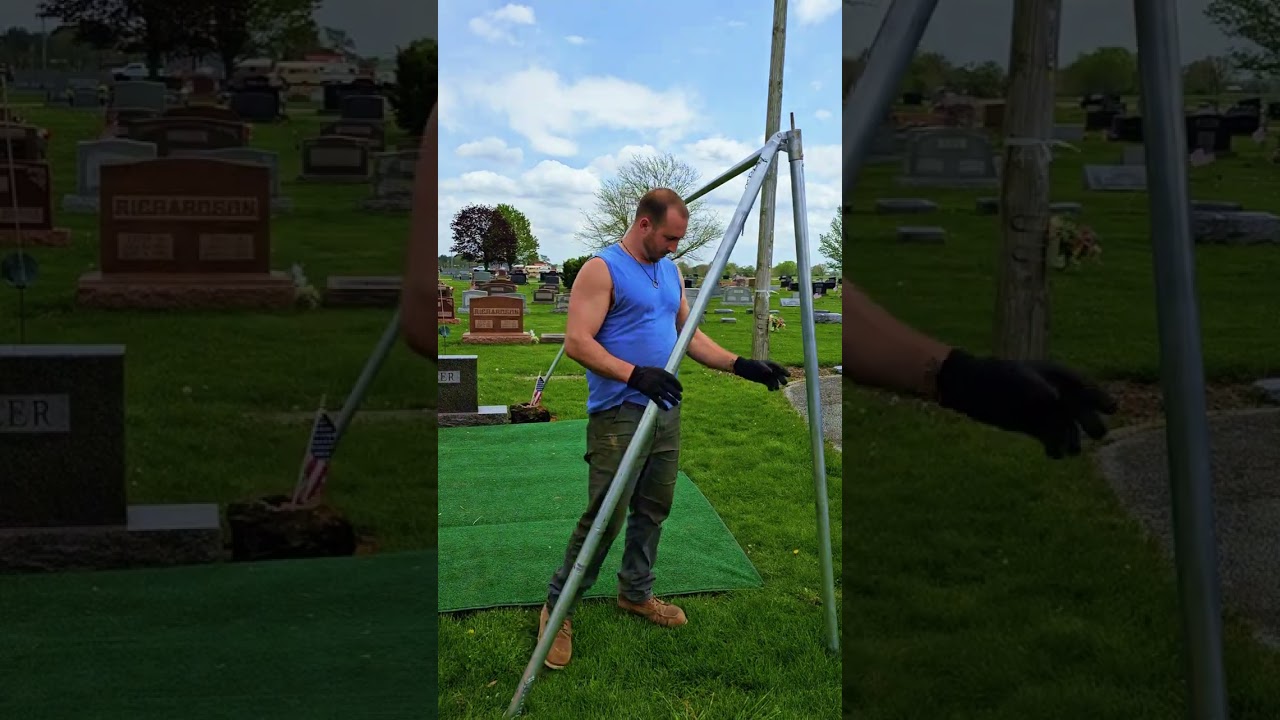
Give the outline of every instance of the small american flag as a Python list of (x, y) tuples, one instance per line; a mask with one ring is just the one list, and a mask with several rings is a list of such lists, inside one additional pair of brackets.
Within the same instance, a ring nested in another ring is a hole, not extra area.
[(530, 404), (534, 406), (538, 404), (543, 393), (547, 381), (546, 378), (540, 375), (537, 379), (533, 396)]
[(295, 495), (295, 504), (308, 502), (318, 495), (326, 482), (330, 460), (333, 455), (337, 439), (336, 427), (326, 412), (321, 412), (314, 426), (302, 473), (301, 492)]

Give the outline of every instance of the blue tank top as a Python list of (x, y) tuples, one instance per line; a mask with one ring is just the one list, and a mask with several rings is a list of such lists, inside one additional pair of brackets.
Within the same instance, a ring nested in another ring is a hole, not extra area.
[[(613, 304), (595, 338), (611, 355), (637, 366), (665, 366), (675, 346), (678, 334), (675, 325), (683, 294), (676, 265), (665, 257), (655, 264), (643, 266), (617, 243), (600, 251), (596, 256), (603, 259), (611, 275), (613, 287)], [(588, 391), (587, 412), (592, 413), (609, 409), (628, 401), (643, 405), (648, 405), (648, 398), (624, 383), (587, 371)], [(653, 277), (656, 271), (659, 287), (653, 288)]]

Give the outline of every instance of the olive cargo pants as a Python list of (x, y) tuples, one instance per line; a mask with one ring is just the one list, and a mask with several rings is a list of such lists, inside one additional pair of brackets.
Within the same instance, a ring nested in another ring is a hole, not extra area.
[[(618, 575), (620, 594), (631, 602), (642, 603), (650, 597), (655, 577), (653, 572), (662, 525), (671, 511), (678, 471), (680, 442), (680, 409), (678, 405), (666, 411), (659, 410), (647, 454), (640, 457), (641, 470), (623, 492), (592, 558), (566, 616), (571, 617), (581, 597), (595, 583), (604, 560), (625, 522), (626, 531), (621, 569)], [(589, 465), (588, 506), (572, 532), (562, 565), (554, 574), (549, 584), (547, 606), (554, 609), (626, 451), (635, 436), (645, 408), (629, 401), (619, 406), (591, 414), (588, 422), (586, 461)]]

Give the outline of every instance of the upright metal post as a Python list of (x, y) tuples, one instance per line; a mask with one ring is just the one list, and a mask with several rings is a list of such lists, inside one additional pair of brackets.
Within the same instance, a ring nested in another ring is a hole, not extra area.
[[(648, 444), (645, 440), (652, 432), (656, 421), (657, 405), (650, 400), (586, 537), (560, 595), (560, 600), (550, 613), (545, 632), (537, 645), (504, 717), (513, 718), (520, 714), (524, 701), (547, 655), (577, 593), (587, 566), (601, 541), (605, 526), (617, 505), (623, 490), (640, 468), (640, 455)], [(687, 203), (729, 180), (749, 167), (753, 167), (741, 199), (730, 221), (721, 244), (709, 267), (704, 284), (721, 276), (738, 237), (742, 234), (747, 216), (781, 144), (789, 133), (781, 132), (774, 136), (758, 151), (686, 199)], [(710, 293), (700, 291), (665, 366), (667, 372), (676, 373), (710, 300)]]
[(846, 198), (851, 196), (859, 173), (869, 153), (877, 128), (889, 110), (939, 0), (894, 0), (889, 7), (871, 47), (864, 70), (846, 100), (843, 115), (843, 193)]
[(797, 252), (797, 272), (800, 278), (802, 342), (804, 353), (808, 420), (813, 463), (813, 477), (823, 589), (824, 613), (827, 625), (828, 647), (833, 652), (839, 652), (839, 635), (834, 588), (834, 579), (827, 490), (822, 408), (821, 403), (809, 244), (806, 199), (804, 187), (803, 152), (800, 130), (792, 130), (786, 149), (789, 161)]
[(1223, 638), (1203, 364), (1196, 291), (1187, 166), (1187, 149), (1177, 17), (1164, 0), (1134, 0), (1147, 158), (1152, 243), (1171, 492), (1175, 554), (1186, 644), (1190, 715), (1194, 720), (1226, 720), (1228, 711), (1223, 653)]

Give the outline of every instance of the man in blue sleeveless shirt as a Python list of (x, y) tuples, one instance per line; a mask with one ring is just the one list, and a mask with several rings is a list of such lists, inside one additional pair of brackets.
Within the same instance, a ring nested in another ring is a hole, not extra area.
[[(634, 222), (619, 244), (607, 247), (584, 264), (575, 279), (570, 299), (565, 337), (565, 353), (587, 369), (589, 418), (585, 459), (589, 466), (589, 505), (573, 530), (563, 563), (550, 580), (547, 601), (541, 612), (539, 638), (557, 601), (650, 399), (659, 406), (658, 418), (639, 475), (623, 492), (575, 597), (570, 599), (569, 619), (579, 599), (596, 580), (606, 555), (625, 522), (626, 530), (617, 605), (662, 626), (681, 626), (688, 621), (682, 609), (653, 596), (654, 566), (662, 524), (671, 511), (679, 463), (681, 383), (664, 369), (690, 311), (684, 295), (683, 275), (667, 255), (675, 251), (687, 228), (689, 212), (679, 195), (668, 188), (653, 189), (640, 200)], [(750, 360), (724, 350), (699, 330), (690, 341), (687, 356), (707, 367), (723, 371), (776, 390), (787, 383), (788, 372), (775, 362)], [(572, 621), (566, 618), (544, 663), (551, 669), (562, 669), (572, 657)]]

